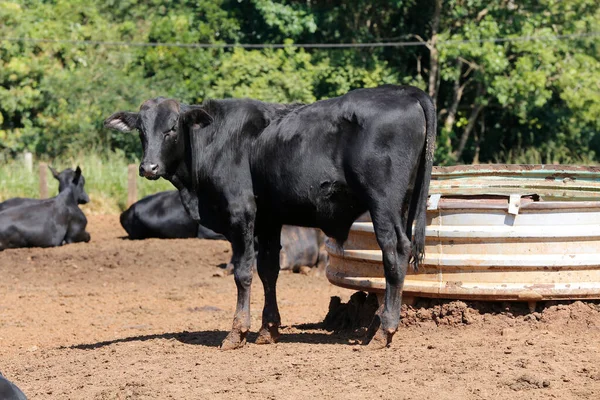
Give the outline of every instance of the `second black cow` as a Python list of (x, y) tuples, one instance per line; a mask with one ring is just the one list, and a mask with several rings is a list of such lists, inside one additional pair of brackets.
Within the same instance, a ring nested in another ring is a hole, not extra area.
[(328, 236), (343, 244), (355, 219), (366, 211), (370, 212), (377, 240), (382, 252), (386, 284), (384, 303), (374, 324), (378, 326), (369, 344), (374, 349), (388, 345), (399, 324), (402, 287), (410, 259), (416, 269), (424, 254), (427, 200), (436, 134), (436, 115), (432, 99), (416, 87), (387, 85), (376, 88), (354, 90), (342, 96), (306, 105), (280, 105), (245, 99), (209, 100), (198, 106), (184, 104), (172, 99), (158, 98), (145, 101), (138, 112), (117, 112), (105, 121), (105, 126), (124, 131), (139, 130), (144, 154), (139, 173), (149, 179), (166, 178), (178, 188), (187, 211), (202, 224), (226, 236), (232, 244), (235, 282), (239, 293), (232, 329), (221, 345), (223, 350), (244, 346), (250, 326), (250, 292), (254, 254), (254, 236), (258, 238), (258, 272), (264, 288), (265, 302), (257, 343), (273, 343), (279, 336), (280, 315), (277, 304), (276, 285), (279, 269), (280, 235), (283, 224), (320, 228)]
[(193, 220), (183, 208), (178, 191), (166, 191), (147, 196), (132, 205), (120, 215), (121, 224), (131, 239), (162, 238), (162, 239), (185, 238), (217, 239), (225, 240), (224, 236), (204, 227)]
[[(160, 238), (164, 239), (183, 238), (192, 238), (226, 240), (224, 236), (216, 233), (196, 222), (190, 217), (183, 206), (178, 191), (166, 191), (147, 196), (135, 203), (120, 215), (120, 221), (130, 239)], [(327, 254), (324, 243), (325, 236), (319, 229), (290, 226), (284, 226), (281, 233), (281, 239), (282, 249), (280, 255), (280, 263), (281, 269), (299, 272), (305, 267), (313, 268), (318, 274), (324, 271), (327, 261)]]

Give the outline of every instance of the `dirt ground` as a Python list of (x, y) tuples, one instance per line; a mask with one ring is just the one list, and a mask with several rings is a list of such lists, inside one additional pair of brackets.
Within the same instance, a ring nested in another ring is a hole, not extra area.
[[(230, 326), (236, 294), (233, 276), (224, 276), (216, 266), (229, 260), (231, 247), (225, 242), (190, 240), (124, 241), (117, 216), (92, 216), (88, 224), (92, 242), (51, 249), (23, 249), (0, 252), (0, 371), (33, 399), (488, 399), (600, 399), (600, 307), (597, 303), (541, 304), (534, 315), (521, 305), (424, 301), (404, 310), (404, 321), (390, 348), (375, 352), (362, 350), (359, 332), (333, 333), (322, 328), (332, 295), (347, 303), (353, 292), (330, 285), (325, 278), (283, 272), (279, 278), (278, 297), (284, 326), (279, 344), (262, 347), (250, 342), (245, 348), (225, 353), (217, 348)], [(259, 325), (263, 298), (260, 280), (254, 277), (252, 306), (253, 340)]]

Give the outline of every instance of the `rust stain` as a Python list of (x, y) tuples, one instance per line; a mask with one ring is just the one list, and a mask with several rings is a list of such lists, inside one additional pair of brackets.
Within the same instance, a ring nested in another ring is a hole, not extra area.
[(546, 170), (553, 171), (558, 170), (572, 172), (600, 172), (600, 166), (574, 165), (557, 165), (535, 164), (479, 164), (475, 165), (459, 165), (446, 167), (434, 166), (433, 169), (433, 174), (444, 174), (456, 172), (461, 172), (472, 173), (493, 171), (499, 173), (503, 173), (505, 172), (519, 174), (525, 171), (542, 171)]
[(534, 284), (527, 286), (527, 288), (532, 289), (551, 289), (555, 288), (556, 285), (554, 284)]

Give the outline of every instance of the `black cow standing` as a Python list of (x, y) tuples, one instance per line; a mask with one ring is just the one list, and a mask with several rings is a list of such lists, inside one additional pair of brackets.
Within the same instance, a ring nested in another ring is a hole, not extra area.
[(0, 251), (9, 248), (34, 247), (55, 247), (66, 243), (85, 242), (90, 241), (90, 235), (85, 230), (88, 221), (78, 206), (78, 200), (87, 196), (84, 190), (84, 179), (81, 175), (81, 170), (78, 166), (67, 188), (62, 191), (55, 197), (30, 204), (9, 208), (0, 213)]
[(353, 221), (365, 211), (370, 211), (377, 240), (382, 252), (386, 282), (385, 301), (378, 314), (378, 327), (369, 344), (371, 348), (381, 348), (389, 344), (398, 327), (403, 283), (410, 259), (416, 269), (424, 254), (426, 207), (436, 133), (436, 117), (433, 102), (424, 92), (414, 87), (386, 85), (377, 88), (354, 90), (345, 95), (307, 105), (279, 105), (246, 99), (208, 100), (199, 106), (186, 105), (172, 99), (158, 98), (143, 102), (139, 113), (117, 112), (105, 120), (105, 126), (123, 131), (139, 130), (144, 154), (139, 173), (149, 179), (166, 178), (178, 188), (185, 207), (192, 217), (213, 230), (224, 234), (232, 244), (235, 282), (239, 293), (232, 329), (221, 345), (222, 350), (243, 346), (250, 327), (250, 291), (254, 253), (254, 235), (258, 238), (258, 271), (265, 293), (262, 325), (256, 343), (271, 343), (278, 339), (280, 320), (276, 297), (276, 284), (279, 268), (280, 234), (283, 224), (318, 227), (341, 245), (346, 240)]
[[(75, 174), (75, 170), (68, 168), (59, 173), (54, 168), (50, 167), (53, 177), (59, 181), (59, 193), (65, 190), (71, 183)], [(37, 204), (38, 204), (45, 200), (40, 199), (26, 198), (12, 198), (0, 203), (0, 212), (6, 209), (19, 206)], [(82, 178), (80, 185), (82, 189), (78, 191), (78, 196), (77, 200), (78, 204), (85, 204), (89, 202), (89, 198), (83, 187), (84, 182)]]

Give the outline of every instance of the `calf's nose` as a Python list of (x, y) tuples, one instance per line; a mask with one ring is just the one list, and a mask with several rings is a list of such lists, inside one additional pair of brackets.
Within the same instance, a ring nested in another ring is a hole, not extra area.
[(158, 164), (141, 163), (139, 169), (139, 175), (145, 177), (152, 176), (156, 176), (158, 172), (159, 167)]

